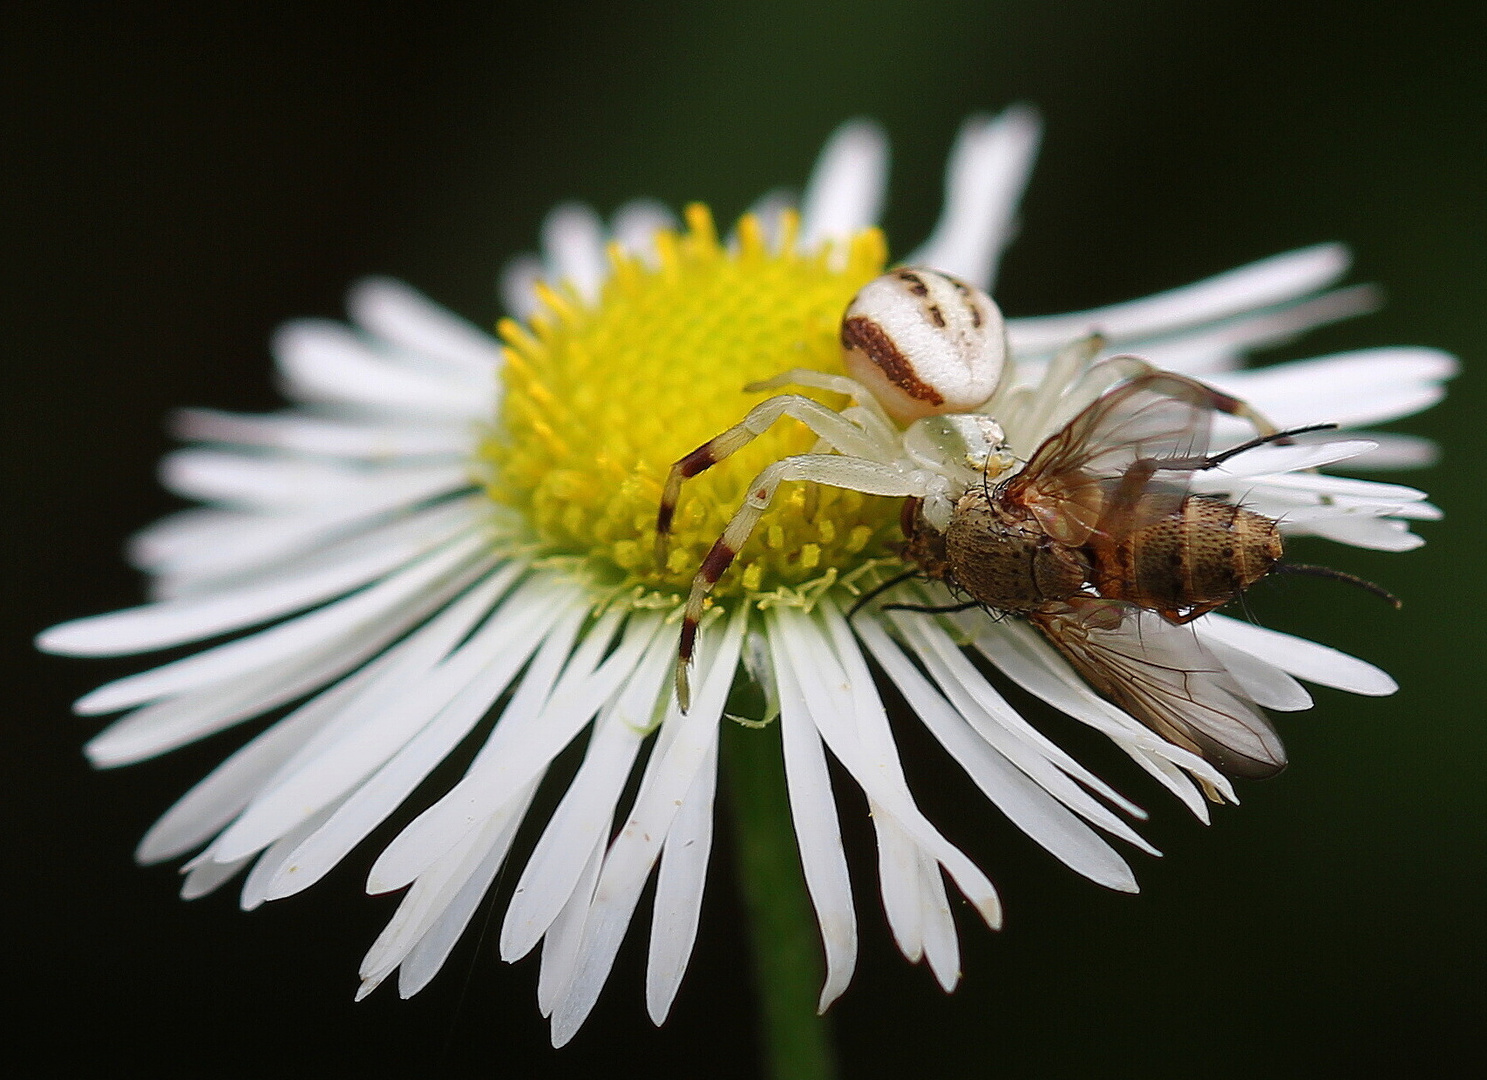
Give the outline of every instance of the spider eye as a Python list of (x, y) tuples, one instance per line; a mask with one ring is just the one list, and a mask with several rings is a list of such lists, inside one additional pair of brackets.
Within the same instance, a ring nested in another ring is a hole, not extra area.
[(861, 289), (845, 310), (841, 331), (845, 365), (851, 376), (866, 385), (889, 413), (904, 424), (929, 415), (975, 411), (996, 391), (1005, 365), (1007, 347), (1003, 319), (995, 303), (983, 291), (940, 272), (923, 268), (901, 268), (876, 278)]

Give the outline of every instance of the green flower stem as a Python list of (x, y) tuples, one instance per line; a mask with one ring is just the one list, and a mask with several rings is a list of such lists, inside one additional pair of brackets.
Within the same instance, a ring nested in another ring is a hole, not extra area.
[(764, 1036), (765, 1075), (775, 1080), (832, 1080), (837, 1074), (828, 1021), (815, 1012), (825, 969), (814, 913), (806, 890), (789, 809), (778, 720), (762, 729), (747, 728), (724, 719), (725, 782), (735, 824), (737, 861), (747, 915)]

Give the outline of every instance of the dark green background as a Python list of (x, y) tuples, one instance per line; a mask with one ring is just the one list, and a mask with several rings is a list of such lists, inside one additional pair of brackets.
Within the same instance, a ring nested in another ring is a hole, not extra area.
[(822, 139), (846, 116), (873, 115), (890, 129), (896, 158), (887, 224), (896, 252), (917, 244), (936, 214), (944, 153), (963, 114), (1027, 99), (1044, 110), (1048, 138), (999, 296), (1010, 315), (1058, 311), (1145, 294), (1284, 249), (1335, 238), (1355, 245), (1358, 281), (1381, 282), (1391, 299), (1383, 313), (1318, 333), (1284, 357), (1377, 344), (1428, 344), (1458, 352), (1469, 365), (1447, 405), (1397, 426), (1443, 442), (1444, 463), (1418, 477), (1451, 515), (1406, 557), (1309, 547), (1304, 554), (1380, 580), (1408, 600), (1401, 614), (1332, 583), (1291, 581), (1256, 590), (1262, 617), (1385, 664), (1404, 688), (1385, 701), (1319, 691), (1316, 711), (1280, 721), (1295, 764), (1203, 829), (1090, 739), (1067, 738), (1154, 813), (1148, 832), (1168, 857), (1133, 856), (1145, 893), (1118, 897), (1072, 877), (963, 790), (911, 730), (905, 737), (930, 812), (986, 866), (1004, 892), (1009, 926), (993, 936), (962, 917), (965, 981), (948, 999), (891, 947), (873, 891), (867, 837), (853, 834), (864, 940), (858, 977), (834, 1011), (845, 1076), (1223, 1076), (1436, 1075), (1481, 1052), (1482, 760), (1482, 379), (1487, 263), (1481, 4), (1118, 3), (546, 4), (537, 14), (445, 5), (98, 5), (7, 4), (0, 14), (4, 116), (6, 526), (5, 878), (11, 1026), (7, 1058), (44, 1054), (38, 1076), (102, 1067), (151, 1075), (752, 1076), (753, 1018), (725, 844), (719, 853), (696, 957), (671, 1022), (657, 1033), (643, 1017), (640, 949), (628, 948), (594, 1017), (570, 1049), (552, 1053), (534, 1006), (534, 965), (510, 969), (467, 940), (433, 988), (406, 1004), (389, 987), (353, 1006), (355, 964), (393, 906), (358, 894), (367, 855), (302, 897), (242, 916), (229, 893), (183, 905), (171, 869), (135, 870), (128, 851), (156, 814), (241, 739), (236, 732), (129, 771), (92, 775), (77, 750), (97, 724), (68, 718), (68, 701), (133, 664), (34, 658), (27, 639), (52, 621), (138, 602), (140, 584), (115, 555), (123, 537), (173, 505), (153, 484), (163, 416), (176, 403), (272, 408), (265, 338), (286, 316), (338, 314), (344, 285), (365, 272), (392, 272), (483, 324), (496, 315), (492, 280), (558, 198), (584, 198), (606, 211), (634, 195), (707, 200), (727, 219), (771, 186), (801, 183)]

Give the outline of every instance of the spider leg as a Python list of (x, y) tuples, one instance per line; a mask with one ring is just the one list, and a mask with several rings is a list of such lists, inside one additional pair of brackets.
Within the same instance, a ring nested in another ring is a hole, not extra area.
[(880, 404), (869, 389), (861, 383), (847, 376), (806, 368), (793, 368), (768, 379), (748, 384), (743, 388), (745, 392), (762, 392), (792, 385), (824, 390), (841, 394), (850, 398), (858, 405), (871, 411), (892, 429), (893, 425)]
[(860, 401), (871, 399), (871, 393), (864, 385), (848, 376), (830, 373), (808, 368), (797, 367), (789, 369), (769, 378), (746, 384), (743, 388), (744, 392), (761, 392), (793, 385), (822, 389), (846, 395)]
[(688, 674), (705, 600), (744, 546), (782, 481), (808, 481), (883, 496), (923, 496), (923, 482), (889, 465), (868, 459), (831, 454), (806, 454), (782, 459), (767, 467), (754, 479), (748, 494), (717, 541), (713, 545), (694, 578), (684, 612), (676, 670), (676, 696), (683, 713), (690, 707)]
[(699, 446), (673, 464), (666, 479), (658, 512), (655, 550), (657, 563), (664, 567), (672, 522), (683, 482), (737, 452), (768, 430), (781, 416), (789, 416), (805, 424), (817, 437), (842, 454), (872, 460), (885, 456), (883, 445), (860, 427), (833, 410), (809, 398), (794, 394), (774, 396), (758, 404), (737, 424)]

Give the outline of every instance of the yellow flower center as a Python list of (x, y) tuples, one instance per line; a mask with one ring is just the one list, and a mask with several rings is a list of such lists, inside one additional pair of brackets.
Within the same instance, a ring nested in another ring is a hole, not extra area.
[[(499, 419), (480, 448), (490, 498), (521, 512), (543, 556), (576, 559), (599, 581), (666, 604), (685, 591), (704, 556), (740, 503), (757, 471), (783, 456), (810, 451), (815, 439), (802, 423), (785, 419), (747, 447), (684, 485), (666, 565), (655, 564), (655, 522), (663, 481), (673, 461), (735, 423), (767, 394), (744, 392), (743, 387), (798, 366), (841, 373), (839, 321), (855, 291), (882, 271), (887, 250), (877, 229), (860, 231), (845, 248), (799, 251), (796, 246), (796, 219), (790, 215), (773, 247), (752, 215), (741, 219), (732, 248), (719, 244), (708, 208), (696, 204), (686, 210), (687, 231), (658, 235), (654, 265), (610, 246), (611, 273), (596, 304), (585, 304), (571, 288), (538, 286), (541, 307), (526, 326), (504, 319), (498, 328), (505, 345), (505, 392)], [(894, 552), (898, 536), (896, 501), (823, 487), (807, 498), (802, 484), (785, 485), (714, 596), (808, 593)], [(844, 402), (830, 394), (812, 394), (836, 408)]]

